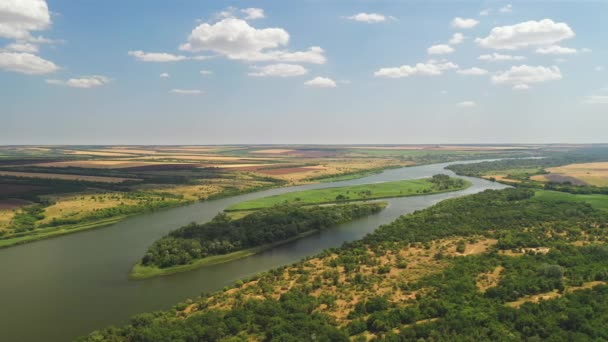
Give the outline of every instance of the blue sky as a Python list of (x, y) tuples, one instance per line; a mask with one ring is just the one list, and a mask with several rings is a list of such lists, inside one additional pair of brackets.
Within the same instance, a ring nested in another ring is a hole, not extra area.
[(476, 143), (606, 142), (608, 119), (608, 45), (606, 41), (608, 1), (573, 2), (561, 1), (444, 1), (322, 0), (296, 1), (134, 1), (0, 0), (0, 144), (215, 144), (242, 143)]

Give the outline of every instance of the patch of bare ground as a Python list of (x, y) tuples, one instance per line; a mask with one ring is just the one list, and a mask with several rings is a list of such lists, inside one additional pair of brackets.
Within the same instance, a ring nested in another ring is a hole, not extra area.
[(520, 248), (509, 250), (501, 250), (498, 252), (500, 255), (513, 256), (519, 256), (527, 254), (546, 254), (550, 252), (550, 248), (546, 247), (536, 247), (532, 248), (530, 247), (528, 248)]
[(560, 297), (565, 293), (571, 293), (579, 290), (590, 289), (596, 286), (600, 285), (604, 285), (607, 283), (604, 281), (593, 281), (584, 283), (580, 286), (568, 287), (561, 293), (556, 290), (540, 294), (525, 296), (515, 301), (506, 303), (506, 305), (515, 308), (519, 307), (525, 303), (538, 303), (541, 301), (554, 299)]
[(449, 261), (442, 256), (463, 256), (484, 253), (498, 241), (481, 237), (468, 238), (463, 253), (457, 252), (457, 245), (461, 238), (437, 240), (426, 244), (413, 244), (406, 248), (400, 248), (380, 250), (366, 250), (357, 255), (358, 261), (354, 267), (345, 267), (336, 254), (310, 259), (302, 263), (286, 267), (280, 274), (262, 276), (259, 280), (248, 282), (239, 288), (234, 288), (207, 298), (205, 305), (212, 308), (228, 309), (247, 299), (258, 299), (269, 298), (276, 299), (293, 288), (307, 288), (310, 295), (319, 298), (335, 298), (331, 302), (320, 305), (316, 310), (328, 314), (341, 326), (350, 323), (349, 315), (358, 303), (380, 295), (385, 297), (391, 302), (406, 305), (425, 295), (425, 289), (414, 291), (407, 290), (407, 284), (442, 270), (449, 265)]
[(484, 293), (490, 288), (495, 287), (498, 285), (502, 271), (505, 269), (501, 266), (497, 266), (493, 271), (481, 274), (477, 277), (476, 281), (476, 285), (480, 292)]
[(482, 177), (482, 178), (490, 180), (491, 179), (493, 179), (500, 182), (513, 183), (517, 183), (521, 182), (519, 180), (507, 178), (509, 176), (496, 174), (494, 175), (487, 175)]

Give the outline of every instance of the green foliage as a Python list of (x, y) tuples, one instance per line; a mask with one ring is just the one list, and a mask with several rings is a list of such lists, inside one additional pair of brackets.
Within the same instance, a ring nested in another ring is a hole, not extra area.
[(232, 220), (224, 213), (219, 214), (210, 222), (203, 224), (197, 224), (193, 223), (172, 232), (152, 245), (142, 259), (142, 264), (146, 266), (153, 265), (162, 268), (188, 264), (197, 259), (204, 258), (208, 256), (226, 254), (240, 250), (285, 240), (310, 231), (326, 229), (338, 224), (379, 212), (383, 208), (383, 204), (371, 203), (359, 205), (340, 205), (325, 207), (303, 207), (292, 205), (282, 205), (257, 211), (240, 219)]

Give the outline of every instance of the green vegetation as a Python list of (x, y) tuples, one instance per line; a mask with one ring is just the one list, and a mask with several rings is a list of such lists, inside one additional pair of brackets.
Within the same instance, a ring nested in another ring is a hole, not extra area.
[(593, 194), (591, 195), (577, 195), (568, 193), (553, 191), (546, 191), (543, 190), (535, 192), (535, 198), (539, 200), (560, 201), (583, 203), (588, 203), (593, 207), (599, 209), (608, 210), (608, 195)]
[[(430, 208), (400, 218), (358, 241), (349, 243), (293, 265), (274, 269), (249, 281), (238, 282), (233, 289), (178, 305), (171, 311), (141, 314), (132, 318), (127, 326), (96, 331), (82, 340), (141, 341), (182, 340), (229, 341), (255, 340), (276, 341), (297, 341), (302, 340), (341, 341), (375, 339), (383, 341), (451, 340), (455, 341), (482, 340), (516, 341), (527, 340), (608, 340), (608, 295), (606, 259), (608, 255), (608, 214), (585, 203), (545, 200), (539, 200), (533, 191), (524, 189), (506, 189), (499, 191), (490, 191), (442, 202)], [(484, 240), (487, 249), (462, 253)], [(410, 265), (419, 259), (427, 260), (428, 264)]]
[(409, 196), (459, 190), (465, 189), (470, 186), (470, 182), (462, 179), (455, 178), (451, 178), (445, 175), (436, 175), (431, 178), (359, 185), (302, 191), (289, 193), (252, 200), (239, 203), (228, 208), (227, 211), (246, 210), (265, 208), (284, 203), (303, 205), (334, 203), (340, 203), (352, 201), (362, 201), (374, 199)]
[[(132, 273), (132, 277), (139, 278), (157, 273), (162, 274), (173, 273), (177, 270), (186, 270), (207, 264), (227, 261), (253, 254), (278, 244), (293, 240), (311, 232), (322, 230), (339, 224), (376, 213), (384, 208), (385, 203), (367, 203), (369, 204), (303, 207), (290, 205), (282, 205), (260, 210), (239, 219), (234, 220), (224, 213), (218, 214), (212, 221), (202, 224), (193, 223), (172, 232), (152, 245)], [(167, 271), (153, 271), (156, 269), (175, 269)]]

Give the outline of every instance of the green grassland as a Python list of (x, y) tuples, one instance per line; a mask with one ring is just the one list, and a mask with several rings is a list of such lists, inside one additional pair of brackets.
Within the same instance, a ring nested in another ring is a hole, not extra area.
[(574, 202), (579, 203), (584, 202), (589, 204), (593, 207), (597, 209), (608, 210), (608, 195), (595, 194), (585, 195), (577, 195), (563, 192), (553, 191), (546, 191), (542, 190), (535, 192), (535, 198), (539, 200), (546, 201), (561, 201)]
[(460, 190), (467, 188), (472, 184), (465, 180), (444, 189), (439, 187), (429, 179), (426, 179), (421, 179), (400, 181), (340, 187), (295, 192), (242, 202), (229, 207), (226, 211), (250, 210), (271, 207), (278, 204), (285, 203), (295, 203), (305, 205), (322, 204), (351, 201), (359, 201), (375, 199), (410, 196)]

